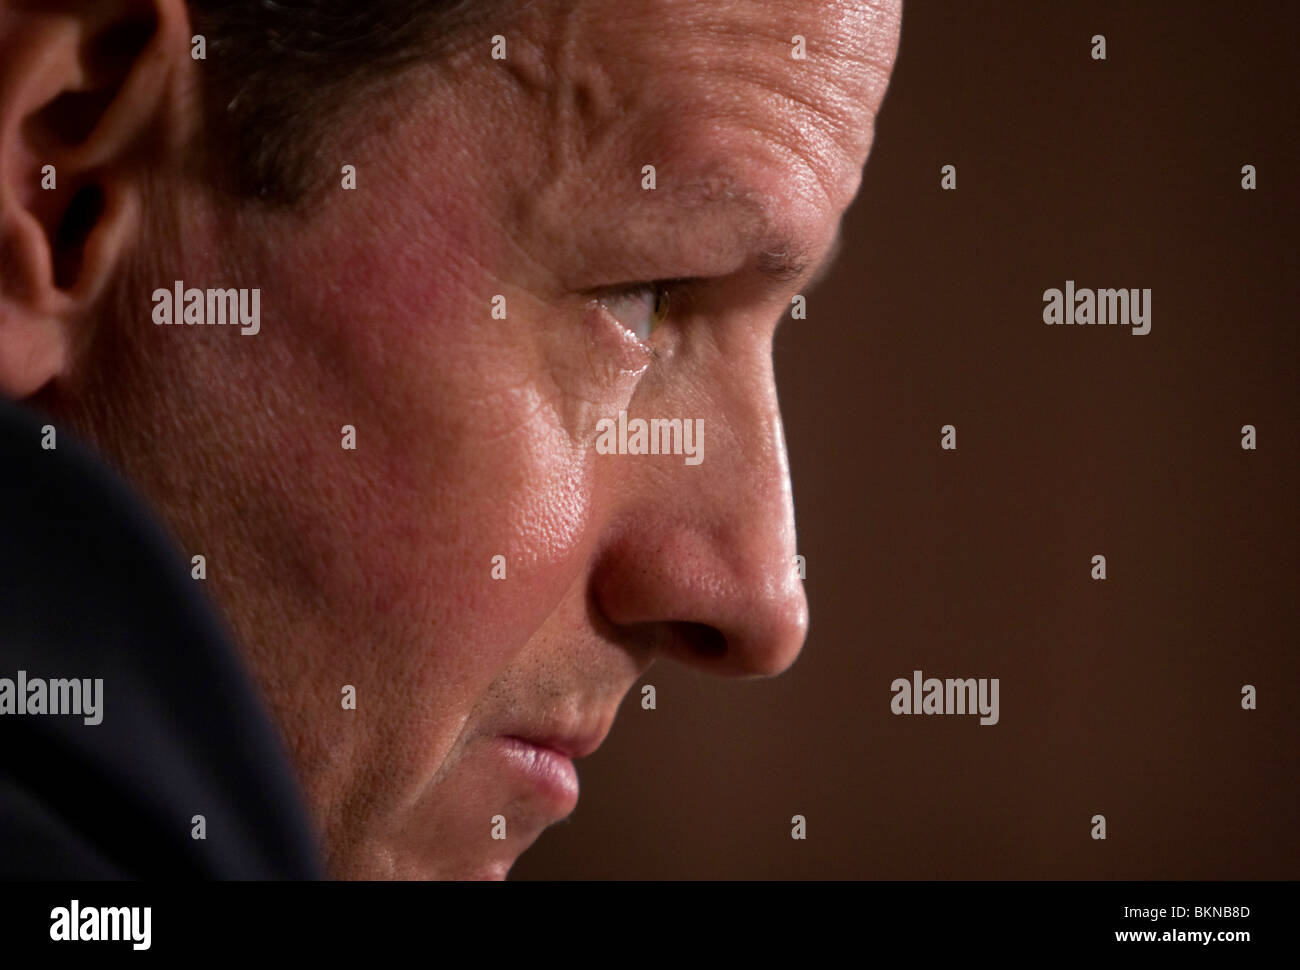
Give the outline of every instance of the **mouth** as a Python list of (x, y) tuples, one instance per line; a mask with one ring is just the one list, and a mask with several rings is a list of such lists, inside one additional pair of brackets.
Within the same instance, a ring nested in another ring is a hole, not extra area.
[(496, 747), (511, 772), (526, 784), (538, 797), (545, 807), (546, 814), (554, 817), (557, 821), (571, 814), (576, 807), (579, 795), (579, 782), (576, 768), (571, 757), (563, 751), (545, 744), (512, 735), (498, 737)]
[(527, 736), (507, 733), (496, 738), (496, 750), (512, 773), (529, 787), (545, 807), (545, 812), (557, 821), (570, 815), (576, 807), (579, 796), (579, 778), (573, 761), (593, 752), (604, 739), (598, 736)]

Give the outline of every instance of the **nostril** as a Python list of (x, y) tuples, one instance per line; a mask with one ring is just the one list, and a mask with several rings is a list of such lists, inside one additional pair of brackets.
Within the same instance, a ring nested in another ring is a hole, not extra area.
[(704, 658), (715, 659), (724, 656), (728, 648), (725, 636), (714, 626), (692, 622), (675, 622), (672, 628), (682, 647)]

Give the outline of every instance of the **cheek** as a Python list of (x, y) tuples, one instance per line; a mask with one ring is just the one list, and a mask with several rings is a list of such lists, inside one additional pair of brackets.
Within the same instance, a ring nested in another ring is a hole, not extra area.
[[(347, 289), (302, 291), (293, 310), (298, 346), (292, 354), (312, 392), (299, 408), (321, 443), (297, 474), (297, 488), (311, 500), (297, 503), (296, 533), (331, 546), (312, 580), (332, 589), (360, 623), (368, 615), (402, 631), (419, 655), (405, 659), (406, 668), (422, 664), (429, 677), (447, 675), (453, 663), (460, 684), (484, 686), (525, 644), (579, 575), (590, 510), (590, 459), (584, 435), (575, 433), (570, 397), (556, 386), (554, 347), (538, 337), (544, 331), (524, 321), (537, 306), (511, 294), (506, 320), (491, 318), (491, 297), (500, 284), (456, 258), (434, 264), (390, 240), (365, 239), (330, 263), (325, 252), (312, 277), (355, 280)], [(356, 451), (342, 450), (340, 429), (345, 423), (356, 427)], [(373, 252), (394, 253), (391, 262), (374, 262)], [(333, 514), (320, 522), (322, 507)]]
[[(471, 713), (494, 680), (510, 667), (583, 576), (591, 539), (593, 469), (588, 426), (625, 400), (643, 364), (623, 346), (617, 327), (583, 315), (568, 321), (483, 271), (496, 264), (496, 240), (481, 238), (482, 213), (444, 213), (437, 226), (423, 225), (414, 206), (381, 233), (356, 224), (322, 238), (277, 289), (286, 316), (280, 329), (267, 324), (258, 339), (283, 342), (283, 366), (293, 366), (301, 395), (292, 405), (294, 432), (317, 444), (274, 443), (277, 455), (301, 454), (277, 489), (286, 499), (294, 541), (308, 546), (309, 593), (330, 602), (335, 656), (329, 667), (347, 668), (358, 643), (373, 645), (373, 689), (382, 693), (390, 718), (363, 742), (366, 763), (387, 763), (406, 777), (401, 789), (419, 788), (477, 726)], [(342, 450), (340, 427), (348, 423), (356, 428), (356, 451)], [(507, 299), (507, 318), (492, 318), (492, 296), (503, 291)], [(410, 240), (438, 240), (439, 253), (415, 246)], [(403, 750), (401, 758), (384, 758), (383, 748)]]

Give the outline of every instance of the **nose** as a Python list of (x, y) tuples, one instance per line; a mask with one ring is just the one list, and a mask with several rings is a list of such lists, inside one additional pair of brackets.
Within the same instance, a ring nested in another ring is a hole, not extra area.
[(802, 648), (808, 625), (807, 601), (795, 563), (795, 525), (786, 449), (771, 369), (770, 343), (765, 343), (746, 379), (737, 379), (736, 358), (728, 359), (727, 378), (690, 382), (708, 391), (677, 397), (678, 413), (663, 413), (672, 404), (664, 397), (628, 413), (629, 424), (636, 418), (703, 418), (703, 460), (692, 466), (676, 455), (602, 454), (595, 460), (611, 463), (607, 480), (615, 497), (592, 575), (594, 600), (606, 620), (667, 656), (714, 673), (738, 676), (773, 676), (789, 668)]

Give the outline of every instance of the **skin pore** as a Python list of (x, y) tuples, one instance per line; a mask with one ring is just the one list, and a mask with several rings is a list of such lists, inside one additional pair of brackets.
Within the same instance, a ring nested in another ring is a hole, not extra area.
[[(153, 95), (136, 95), (142, 134), (109, 156), (103, 234), (81, 262), (86, 287), (5, 303), (0, 338), (7, 393), (39, 403), (100, 448), (157, 508), (186, 556), (206, 555), (209, 593), (222, 610), (287, 742), (317, 824), (331, 875), (346, 878), (503, 878), (518, 855), (574, 805), (570, 783), (534, 784), (514, 736), (584, 754), (608, 733), (621, 700), (655, 659), (675, 659), (721, 675), (766, 676), (784, 671), (800, 652), (809, 618), (794, 559), (793, 505), (771, 362), (772, 333), (833, 248), (842, 214), (857, 191), (898, 42), (897, 3), (652, 0), (542, 0), (502, 17), (508, 57), (493, 61), (488, 40), (408, 72), (379, 98), (343, 115), (318, 163), (330, 172), (355, 164), (357, 190), (332, 186), (299, 212), (224, 197), (177, 160), (203, 132), (194, 120), (194, 72), (183, 5), (161, 2)], [(152, 325), (148, 293), (177, 279), (192, 287), (261, 287), (261, 331)], [(704, 419), (704, 462), (691, 467), (678, 455), (598, 455), (595, 424), (623, 410), (631, 417)], [(342, 425), (356, 427), (356, 450), (340, 448)], [(806, 38), (807, 59), (791, 58), (794, 34)], [(355, 687), (356, 710), (340, 706), (343, 685)], [(642, 189), (643, 165), (655, 165), (656, 188)], [(506, 817), (506, 839), (491, 838), (495, 815)], [(506, 578), (493, 578), (493, 556), (504, 556)], [(42, 246), (34, 233), (9, 246)]]

